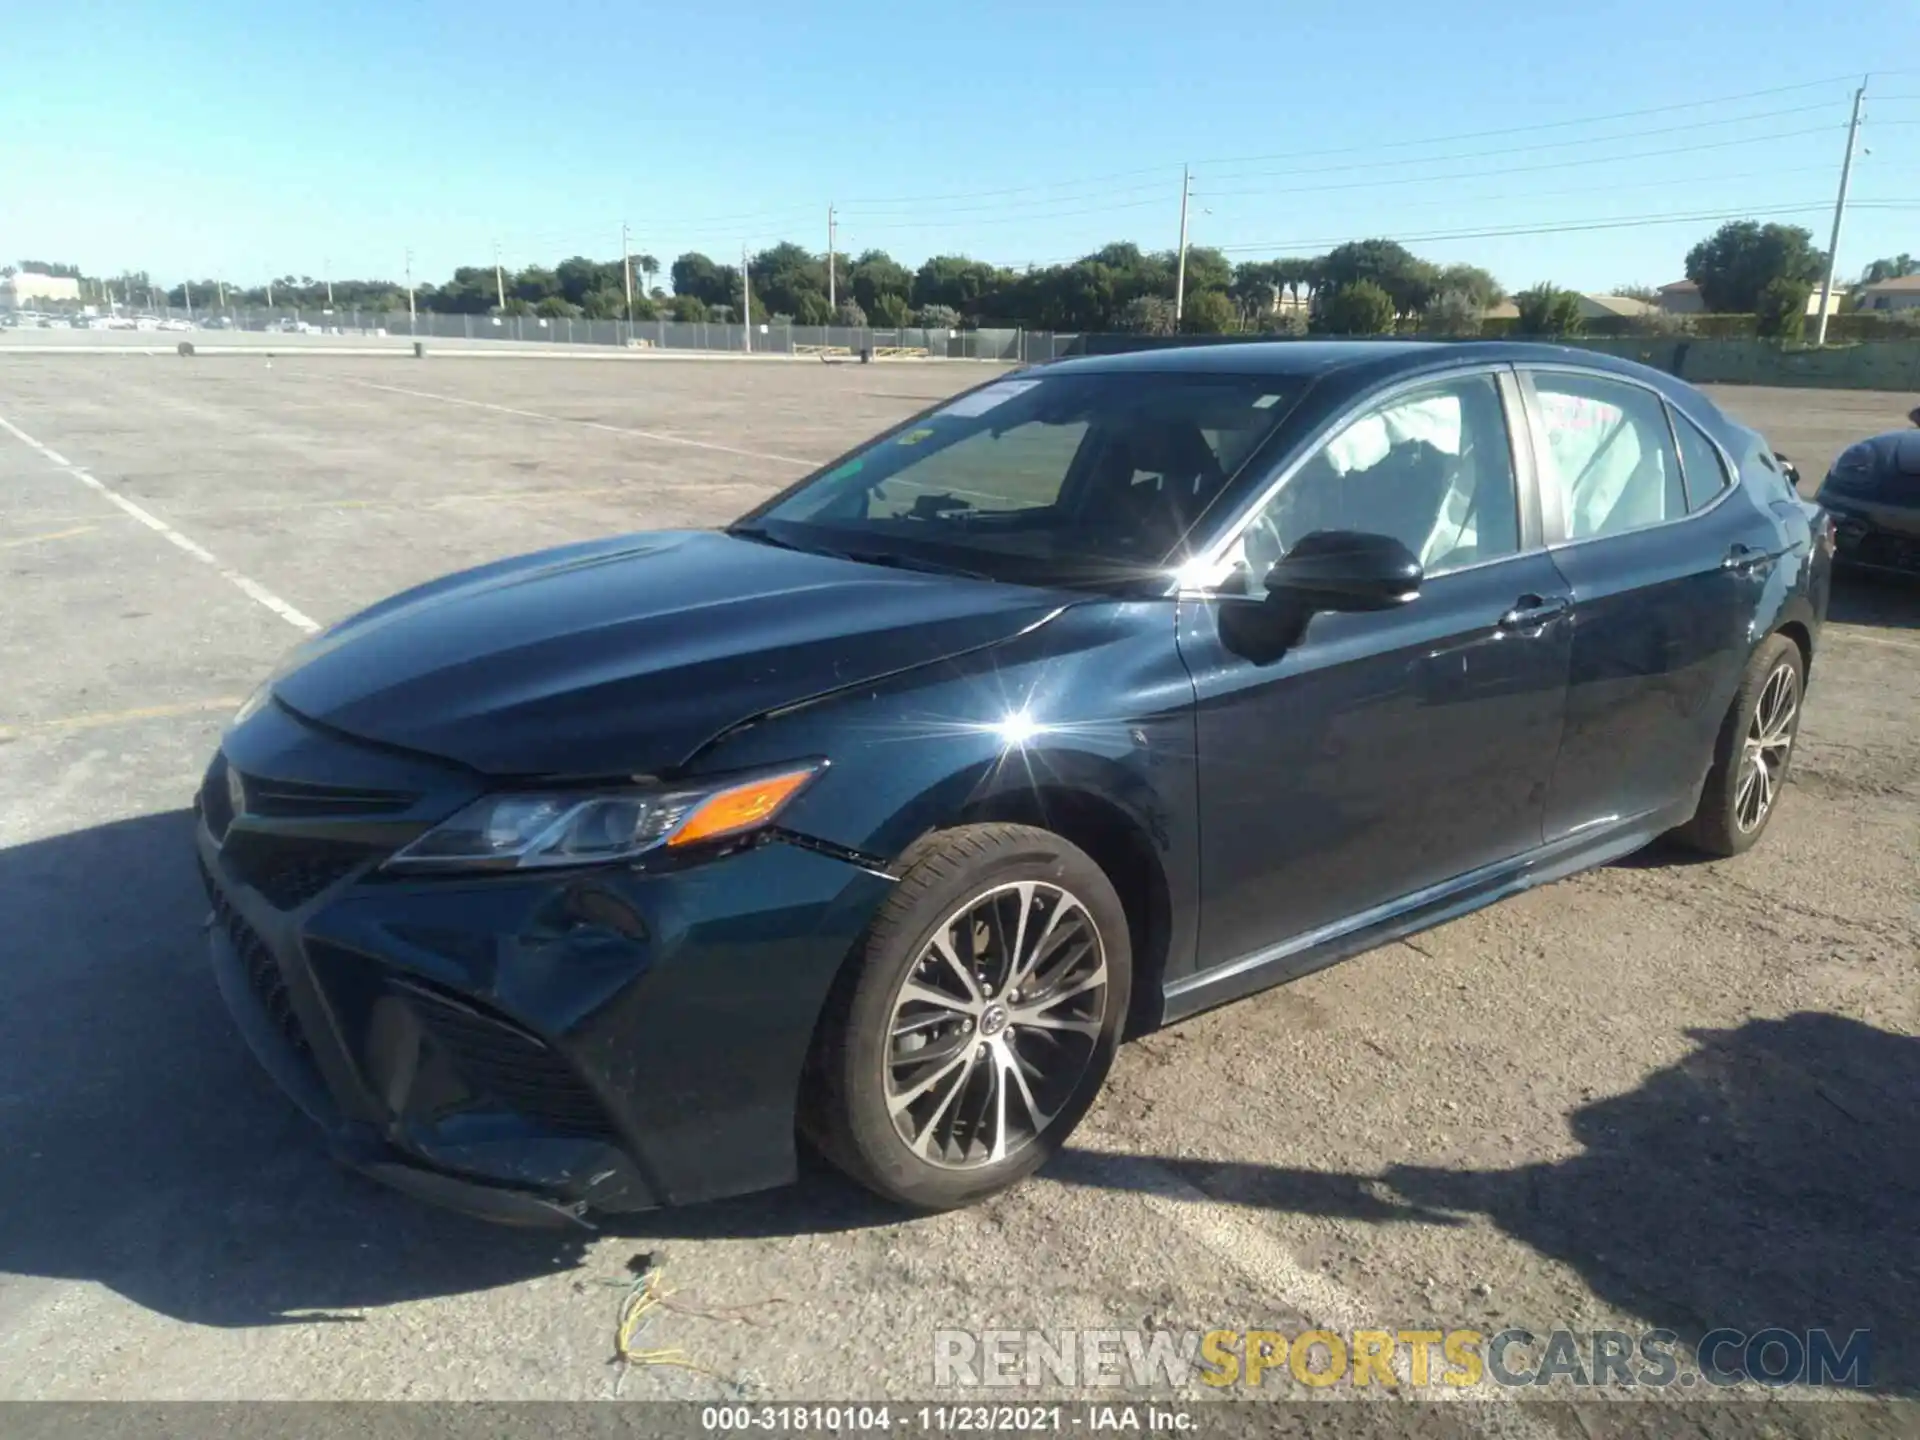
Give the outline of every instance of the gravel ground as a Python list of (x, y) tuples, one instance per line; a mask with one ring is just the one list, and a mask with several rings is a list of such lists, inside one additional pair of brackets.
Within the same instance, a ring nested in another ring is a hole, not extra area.
[[(1919, 1096), (1920, 595), (1847, 584), (1816, 660), (1796, 773), (1766, 843), (1743, 860), (1698, 864), (1661, 850), (1539, 891), (1131, 1044), (1072, 1151), (1019, 1191), (963, 1214), (903, 1222), (823, 1172), (768, 1196), (648, 1216), (595, 1236), (499, 1230), (430, 1210), (340, 1173), (240, 1047), (206, 975), (186, 804), (226, 714), (297, 635), (420, 579), (503, 554), (626, 529), (719, 522), (869, 432), (985, 374), (977, 367), (252, 357), (0, 357), (0, 1134), (0, 1398), (546, 1398), (931, 1396), (937, 1329), (1478, 1328), (1672, 1329), (1689, 1343), (1714, 1326), (1873, 1329), (1874, 1379), (1885, 1393), (1920, 1395), (1920, 1172), (1910, 1126)], [(1911, 396), (1751, 389), (1717, 394), (1816, 477), (1847, 440), (1901, 423)], [(609, 1368), (614, 1309), (637, 1251), (660, 1258), (680, 1299), (650, 1333), (746, 1391), (690, 1370)], [(1729, 1421), (1789, 1433), (1852, 1433), (1870, 1422), (1824, 1406), (1767, 1406)], [(1598, 1434), (1571, 1411), (1498, 1405), (1477, 1426), (1512, 1434)], [(1261, 1393), (1308, 1394), (1281, 1376)]]

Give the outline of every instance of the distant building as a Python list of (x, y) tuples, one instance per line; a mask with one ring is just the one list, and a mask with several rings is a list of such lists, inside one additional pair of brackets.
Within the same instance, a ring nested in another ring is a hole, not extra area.
[(1705, 307), (1697, 284), (1690, 280), (1681, 280), (1659, 287), (1658, 309), (1669, 314), (1691, 314), (1702, 313)]
[(1880, 281), (1863, 287), (1859, 294), (1858, 310), (1884, 313), (1920, 308), (1920, 275), (1911, 275)]
[(0, 280), (0, 309), (21, 309), (40, 304), (61, 305), (78, 305), (80, 298), (79, 281), (72, 277), (60, 277), (22, 272)]
[(1582, 294), (1577, 297), (1582, 319), (1621, 318), (1637, 318), (1660, 312), (1660, 306), (1630, 297), (1610, 294)]
[[(1704, 312), (1705, 306), (1697, 284), (1690, 280), (1682, 280), (1660, 287), (1659, 309), (1670, 314), (1695, 314)], [(1811, 289), (1805, 310), (1807, 317), (1816, 317), (1820, 312), (1821, 287), (1816, 283)], [(1842, 296), (1841, 288), (1836, 287), (1829, 302), (1828, 315), (1838, 314)]]

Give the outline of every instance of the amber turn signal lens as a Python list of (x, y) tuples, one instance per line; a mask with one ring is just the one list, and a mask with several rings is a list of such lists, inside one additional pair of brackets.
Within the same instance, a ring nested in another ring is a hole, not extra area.
[(754, 780), (716, 792), (701, 803), (673, 833), (667, 842), (670, 847), (683, 846), (747, 831), (767, 822), (813, 777), (815, 771), (809, 768)]

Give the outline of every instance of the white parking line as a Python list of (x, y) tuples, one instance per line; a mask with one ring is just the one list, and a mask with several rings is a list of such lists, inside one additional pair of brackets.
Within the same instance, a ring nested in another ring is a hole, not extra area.
[(752, 450), (665, 433), (555, 415), (438, 393), (388, 385), (341, 376), (345, 383), (376, 390), (559, 424), (569, 424), (671, 444), (810, 468), (826, 463), (822, 460)]
[(95, 477), (84, 467), (76, 464), (0, 416), (0, 427), (189, 555), (207, 565), (243, 593), (295, 627), (308, 633), (315, 633), (321, 628), (319, 623), (251, 579), (228, 567), (210, 552), (155, 515), (116, 492)]

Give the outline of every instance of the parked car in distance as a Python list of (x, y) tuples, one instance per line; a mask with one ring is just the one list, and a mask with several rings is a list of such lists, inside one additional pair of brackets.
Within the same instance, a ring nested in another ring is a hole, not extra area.
[(163, 331), (176, 332), (192, 331), (196, 329), (194, 322), (183, 318), (175, 317), (171, 317), (160, 320), (157, 328)]
[(997, 379), (929, 409), (790, 486), (722, 531), (617, 536), (481, 566), (389, 598), (293, 650), (227, 728), (195, 802), (216, 980), (249, 1045), (350, 1164), (414, 1194), (500, 1219), (555, 1219), (698, 1200), (782, 1183), (795, 1173), (797, 1132), (881, 1196), (921, 1209), (963, 1205), (1018, 1181), (1058, 1149), (1094, 1100), (1121, 1036), (1257, 991), (1672, 835), (1712, 855), (1736, 855), (1760, 839), (1777, 810), (1827, 603), (1833, 535), (1820, 509), (1791, 492), (1767, 443), (1671, 376), (1606, 356), (1534, 344), (1380, 342), (1222, 345), (1068, 361)]
[(292, 318), (282, 318), (273, 327), (277, 332), (284, 333), (311, 334), (315, 332), (315, 328), (311, 323)]
[(1908, 577), (1920, 577), (1920, 429), (1888, 432), (1850, 446), (1835, 460), (1816, 497), (1835, 522), (1837, 543), (1836, 562), (1845, 569)]

